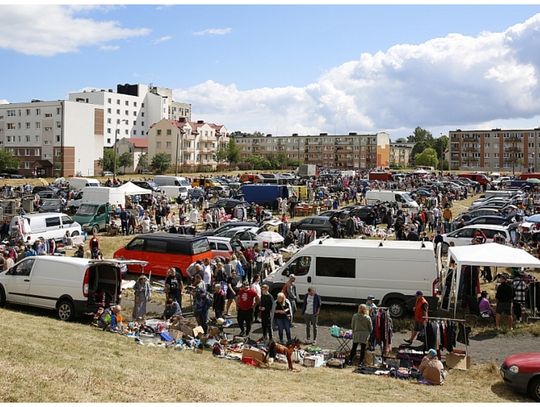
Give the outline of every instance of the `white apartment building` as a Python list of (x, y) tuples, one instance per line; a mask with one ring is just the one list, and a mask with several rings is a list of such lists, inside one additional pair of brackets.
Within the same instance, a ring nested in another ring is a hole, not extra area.
[(133, 173), (138, 172), (142, 169), (138, 167), (142, 156), (148, 154), (148, 140), (145, 136), (145, 138), (123, 138), (117, 141), (116, 148), (116, 152), (118, 156), (120, 156), (125, 153), (127, 153), (131, 156), (132, 160), (132, 164), (130, 166), (122, 167), (122, 170), (126, 173)]
[(172, 119), (191, 118), (191, 105), (172, 101), (172, 89), (156, 87), (140, 84), (128, 84), (122, 85), (118, 84), (116, 92), (111, 89), (94, 89), (69, 94), (69, 100), (73, 101), (98, 105), (102, 106), (104, 111), (104, 126), (105, 130), (104, 141), (104, 147), (112, 147), (117, 139), (146, 137), (148, 130), (152, 124), (158, 122), (163, 118)]
[(96, 175), (98, 159), (102, 157), (103, 151), (104, 123), (104, 112), (102, 107), (94, 104), (83, 104), (70, 101), (36, 101), (26, 103), (15, 103), (0, 105), (0, 148), (5, 148), (11, 151), (18, 159), (20, 163), (19, 173), (28, 176), (43, 176), (47, 177), (60, 176), (68, 177), (77, 175), (86, 176)]
[(148, 159), (150, 163), (155, 154), (164, 153), (171, 155), (171, 163), (174, 168), (177, 162), (179, 167), (192, 169), (198, 166), (209, 166), (215, 169), (218, 163), (216, 155), (219, 148), (228, 144), (229, 138), (227, 129), (222, 125), (210, 124), (203, 121), (192, 122), (184, 120), (174, 121), (163, 119), (153, 125), (148, 132)]

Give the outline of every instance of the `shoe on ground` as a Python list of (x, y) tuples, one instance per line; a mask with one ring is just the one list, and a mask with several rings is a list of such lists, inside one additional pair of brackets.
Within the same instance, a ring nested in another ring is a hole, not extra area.
[(239, 334), (239, 336), (244, 337), (245, 336), (245, 332), (241, 331)]

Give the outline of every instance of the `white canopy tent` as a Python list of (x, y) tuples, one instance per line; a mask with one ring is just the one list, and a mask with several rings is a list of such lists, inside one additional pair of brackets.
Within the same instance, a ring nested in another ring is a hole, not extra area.
[(454, 288), (451, 293), (454, 297), (454, 318), (457, 310), (457, 288), (460, 284), (462, 266), (487, 266), (511, 268), (511, 267), (520, 268), (540, 268), (540, 260), (531, 255), (524, 250), (496, 243), (487, 243), (483, 244), (454, 247), (449, 247), (448, 252), (448, 264), (452, 258), (456, 264), (456, 272), (454, 276), (455, 281)]
[(128, 182), (116, 188), (122, 192), (126, 195), (137, 195), (152, 194), (152, 191), (147, 189), (142, 188), (136, 185), (131, 182)]

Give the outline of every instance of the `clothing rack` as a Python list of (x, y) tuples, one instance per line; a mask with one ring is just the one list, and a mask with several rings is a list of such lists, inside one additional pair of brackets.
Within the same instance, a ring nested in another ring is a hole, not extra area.
[[(423, 318), (427, 321), (431, 320), (434, 321), (450, 321), (459, 323), (463, 323), (464, 332), (465, 338), (465, 357), (466, 359), (469, 355), (468, 350), (469, 346), (467, 342), (469, 341), (469, 340), (466, 328), (466, 320), (462, 319), (451, 318), (435, 317), (425, 317)], [(427, 346), (427, 327), (424, 327), (425, 343)], [(438, 358), (441, 359), (441, 356), (440, 349), (436, 349)]]

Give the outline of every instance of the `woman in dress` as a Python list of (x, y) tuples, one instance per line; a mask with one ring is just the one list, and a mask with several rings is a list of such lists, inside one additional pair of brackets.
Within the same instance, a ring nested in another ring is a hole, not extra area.
[(146, 314), (146, 306), (151, 297), (151, 288), (148, 279), (145, 275), (141, 275), (137, 281), (134, 286), (134, 291), (135, 297), (134, 301), (133, 316), (132, 314), (134, 320), (140, 319), (144, 319)]

